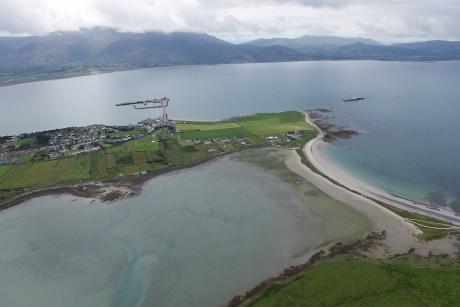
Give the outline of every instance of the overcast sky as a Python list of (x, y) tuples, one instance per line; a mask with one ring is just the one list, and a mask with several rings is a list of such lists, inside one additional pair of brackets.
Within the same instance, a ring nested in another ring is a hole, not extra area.
[(240, 42), (261, 37), (293, 37), (306, 34), (369, 37), (385, 42), (393, 42), (436, 39), (460, 40), (460, 0), (284, 0), (90, 0), (0, 0), (0, 35), (11, 35), (42, 34), (58, 30), (76, 30), (82, 27), (103, 26), (115, 27), (125, 31), (145, 31), (149, 30), (206, 32), (234, 42)]

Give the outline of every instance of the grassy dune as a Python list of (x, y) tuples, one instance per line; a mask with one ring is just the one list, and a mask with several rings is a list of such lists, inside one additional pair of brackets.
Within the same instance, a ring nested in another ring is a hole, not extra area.
[(404, 218), (409, 222), (414, 224), (418, 228), (422, 231), (420, 238), (424, 240), (433, 240), (443, 238), (451, 234), (456, 234), (460, 233), (459, 229), (451, 224), (447, 222), (442, 221), (438, 219), (422, 215), (414, 212), (410, 212), (390, 205), (379, 201), (373, 200), (382, 206), (399, 215)]

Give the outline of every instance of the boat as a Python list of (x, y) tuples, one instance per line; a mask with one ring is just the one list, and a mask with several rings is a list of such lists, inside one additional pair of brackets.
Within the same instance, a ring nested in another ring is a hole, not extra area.
[(354, 97), (345, 99), (341, 100), (344, 102), (349, 102), (358, 101), (366, 99), (365, 97)]

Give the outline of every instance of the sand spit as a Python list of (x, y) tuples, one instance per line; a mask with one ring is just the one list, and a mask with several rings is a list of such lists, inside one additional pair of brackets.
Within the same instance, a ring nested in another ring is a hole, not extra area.
[[(390, 196), (378, 197), (383, 192), (368, 184), (360, 182), (327, 159), (320, 149), (325, 144), (322, 140), (323, 134), (305, 112), (307, 121), (317, 128), (318, 136), (306, 144), (304, 151), (313, 166), (322, 173), (344, 186), (339, 186), (320, 174), (314, 172), (304, 165), (296, 152), (292, 151), (286, 162), (289, 169), (307, 180), (328, 195), (350, 206), (366, 215), (374, 225), (374, 231), (378, 232), (385, 231), (387, 235), (383, 241), (384, 245), (369, 256), (373, 258), (386, 258), (399, 253), (404, 253), (413, 248), (419, 255), (426, 256), (430, 254), (447, 254), (455, 257), (458, 250), (456, 238), (448, 238), (426, 242), (421, 240), (417, 237), (421, 232), (414, 224), (410, 223), (400, 216), (374, 202), (369, 198), (374, 198), (403, 209), (439, 218), (439, 210), (432, 214), (424, 208), (411, 208), (420, 205), (403, 206), (399, 200), (393, 201)], [(460, 219), (450, 212), (442, 219), (459, 225)]]
[[(452, 211), (448, 209), (437, 207), (431, 207), (425, 204), (405, 198), (372, 185), (353, 176), (336, 163), (330, 160), (324, 152), (327, 145), (324, 140), (325, 134), (321, 128), (315, 123), (318, 121), (311, 117), (309, 112), (304, 112), (307, 122), (314, 126), (317, 132), (317, 137), (306, 144), (304, 152), (314, 167), (328, 177), (340, 183), (350, 189), (372, 198), (405, 210), (418, 213), (445, 221), (460, 226), (460, 217)], [(316, 117), (318, 112), (312, 112)]]

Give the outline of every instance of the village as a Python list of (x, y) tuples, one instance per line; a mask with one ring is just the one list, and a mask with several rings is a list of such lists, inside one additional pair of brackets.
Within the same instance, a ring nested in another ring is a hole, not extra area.
[(0, 165), (9, 164), (16, 164), (46, 160), (52, 160), (66, 157), (75, 156), (95, 151), (101, 150), (105, 144), (120, 144), (143, 136), (147, 133), (156, 130), (149, 120), (144, 123), (140, 123), (136, 125), (120, 126), (93, 125), (85, 127), (73, 127), (33, 133), (23, 134), (5, 137), (0, 138)]
[[(93, 125), (85, 127), (73, 127), (33, 133), (26, 133), (14, 136), (0, 137), (0, 165), (17, 165), (17, 164), (52, 160), (84, 154), (101, 150), (105, 148), (121, 144), (138, 139), (150, 134), (153, 139), (157, 139), (161, 133), (162, 129), (155, 120), (147, 119), (135, 125), (118, 126)], [(188, 140), (196, 145), (203, 145), (209, 147), (208, 152), (211, 153), (230, 150), (236, 147), (251, 145), (258, 145), (246, 137), (213, 137), (208, 138), (199, 138)], [(272, 145), (282, 145), (298, 138), (301, 135), (296, 131), (290, 131), (284, 135), (272, 135), (264, 137), (264, 143)], [(168, 131), (179, 136), (181, 131), (176, 131), (174, 125), (174, 129), (168, 129)], [(186, 140), (181, 140), (182, 145), (188, 142)]]

